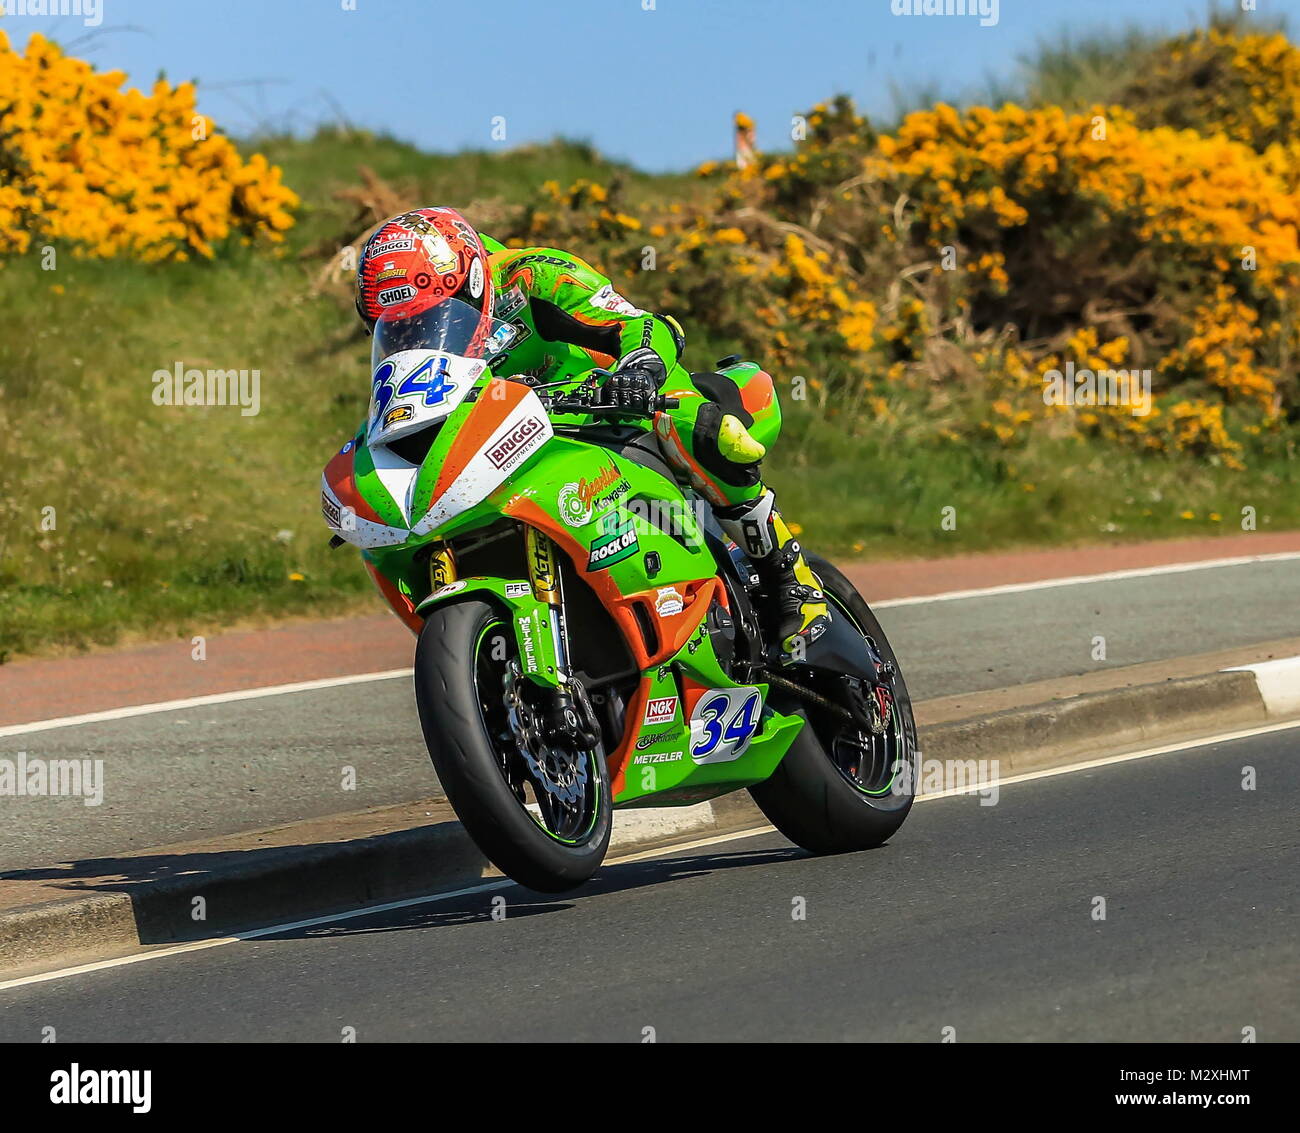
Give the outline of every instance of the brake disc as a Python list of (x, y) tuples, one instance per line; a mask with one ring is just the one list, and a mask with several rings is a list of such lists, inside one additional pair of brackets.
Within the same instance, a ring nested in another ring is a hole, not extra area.
[(549, 795), (566, 804), (578, 803), (587, 788), (588, 776), (587, 762), (583, 755), (567, 752), (548, 743), (541, 727), (539, 716), (526, 702), (521, 691), (521, 669), (512, 659), (505, 675), (503, 697), (512, 734), (535, 782)]

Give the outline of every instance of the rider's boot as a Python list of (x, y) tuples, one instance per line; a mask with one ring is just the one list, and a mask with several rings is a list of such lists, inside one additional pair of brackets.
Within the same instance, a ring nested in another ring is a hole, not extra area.
[(777, 510), (773, 491), (764, 487), (756, 498), (737, 505), (716, 509), (718, 520), (725, 531), (750, 558), (777, 613), (783, 664), (795, 663), (805, 657), (807, 648), (829, 628), (831, 615), (820, 582), (807, 563), (795, 538)]

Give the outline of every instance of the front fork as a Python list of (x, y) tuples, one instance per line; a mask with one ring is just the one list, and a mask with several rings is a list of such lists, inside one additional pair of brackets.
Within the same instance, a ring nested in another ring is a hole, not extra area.
[(600, 741), (600, 730), (585, 688), (572, 674), (558, 551), (553, 541), (544, 533), (534, 527), (525, 527), (526, 555), (530, 579), (535, 597), (547, 606), (548, 615), (545, 623), (551, 633), (556, 664), (557, 683), (553, 692), (548, 724), (552, 736), (573, 741), (585, 749), (595, 748)]

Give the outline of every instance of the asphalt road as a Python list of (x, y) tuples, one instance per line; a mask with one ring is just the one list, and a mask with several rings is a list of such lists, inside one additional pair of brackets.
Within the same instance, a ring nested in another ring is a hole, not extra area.
[[(968, 796), (921, 802), (893, 843), (874, 852), (812, 859), (771, 833), (680, 852), (666, 859), (611, 865), (578, 893), (545, 899), (513, 886), (0, 992), (0, 1040), (35, 1042), (52, 1025), (60, 1041), (339, 1041), (346, 1027), (361, 1041), (575, 1039), (640, 1042), (652, 1027), (657, 1041), (819, 1039), (938, 1041), (952, 1027), (958, 1041), (1241, 1041), (1243, 1027), (1254, 1027), (1260, 1042), (1300, 1041), (1300, 729), (1004, 785), (993, 807)], [(1257, 789), (1242, 790), (1242, 768), (1256, 769)], [(504, 898), (505, 918), (491, 919), (492, 898)], [(1093, 919), (1096, 898), (1105, 898), (1105, 920)], [(807, 919), (791, 916), (802, 900)]]
[[(0, 738), (0, 758), (103, 759), (106, 783), (103, 805), (87, 808), (80, 799), (5, 798), (0, 826), (0, 871), (93, 857), (435, 795), (440, 791), (422, 744), (409, 680), (392, 680), (206, 706)], [(884, 608), (879, 612), (917, 699), (991, 689), (1300, 635), (1300, 563), (1269, 562)], [(1096, 636), (1105, 637), (1106, 660), (1092, 660)]]

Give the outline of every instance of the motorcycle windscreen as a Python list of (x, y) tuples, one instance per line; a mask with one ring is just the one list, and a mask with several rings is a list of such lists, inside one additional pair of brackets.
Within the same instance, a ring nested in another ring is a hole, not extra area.
[(382, 444), (425, 428), (447, 416), (459, 405), (482, 374), (489, 360), (507, 346), (515, 331), (511, 325), (485, 316), (461, 300), (448, 299), (417, 315), (396, 320), (381, 316), (375, 325), (372, 352), (372, 385), (366, 432), (366, 444)]

